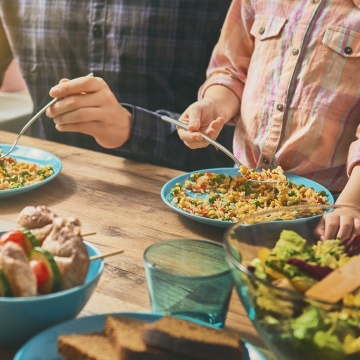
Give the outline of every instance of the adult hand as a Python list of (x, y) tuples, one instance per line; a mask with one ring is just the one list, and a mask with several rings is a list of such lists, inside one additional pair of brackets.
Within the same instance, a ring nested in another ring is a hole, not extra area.
[(115, 148), (123, 145), (130, 137), (132, 122), (132, 116), (126, 109), (121, 106), (105, 81), (98, 77), (89, 76), (77, 78), (72, 80), (62, 79), (59, 84), (54, 87), (50, 90), (50, 96), (60, 98), (56, 103), (47, 109), (46, 114), (48, 117), (53, 118), (57, 130), (65, 132), (79, 132), (93, 136), (98, 143), (105, 148)]
[(360, 208), (343, 208), (339, 207), (334, 209), (335, 210), (324, 215), (319, 222), (314, 232), (315, 237), (321, 240), (327, 240), (339, 238), (344, 240), (355, 234), (360, 234)]

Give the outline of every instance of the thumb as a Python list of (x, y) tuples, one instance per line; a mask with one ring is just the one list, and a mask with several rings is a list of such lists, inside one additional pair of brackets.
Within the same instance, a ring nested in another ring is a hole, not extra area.
[(325, 239), (325, 221), (323, 217), (322, 217), (316, 227), (314, 231), (314, 237), (322, 241)]

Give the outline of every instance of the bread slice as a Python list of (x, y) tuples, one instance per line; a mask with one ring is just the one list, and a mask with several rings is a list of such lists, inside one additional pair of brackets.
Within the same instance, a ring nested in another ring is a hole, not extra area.
[(113, 347), (108, 338), (101, 333), (93, 333), (89, 334), (67, 334), (59, 336), (57, 344), (59, 353), (67, 360), (119, 360)]
[(154, 323), (144, 325), (143, 339), (146, 345), (151, 347), (155, 347), (181, 355), (195, 357), (198, 359), (215, 360), (241, 360), (243, 356), (242, 346), (240, 340), (242, 339), (238, 333), (228, 330), (217, 329), (195, 323), (174, 317), (166, 315), (162, 318)]
[(146, 345), (145, 344), (142, 339), (143, 329), (147, 322), (137, 319), (120, 316), (107, 316), (105, 323), (104, 332), (109, 339), (116, 351), (118, 358), (122, 360), (166, 360), (164, 359), (173, 360), (179, 360), (179, 357), (161, 349), (156, 349)]

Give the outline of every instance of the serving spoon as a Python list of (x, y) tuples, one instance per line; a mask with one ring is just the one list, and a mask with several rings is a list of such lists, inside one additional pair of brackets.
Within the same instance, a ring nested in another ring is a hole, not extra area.
[[(236, 163), (239, 168), (239, 173), (243, 176), (244, 176), (241, 172), (239, 167), (243, 164), (226, 148), (216, 141), (212, 139), (204, 134), (202, 134), (203, 138), (218, 149), (222, 151), (227, 155)], [(188, 126), (183, 123), (179, 121), (164, 115), (165, 116), (161, 116), (162, 120), (171, 123), (184, 129), (188, 131)], [(260, 183), (277, 184), (277, 182), (273, 180), (263, 180), (247, 179), (247, 181)]]
[[(59, 98), (55, 98), (51, 101), (40, 110), (35, 116), (30, 119), (20, 132), (16, 139), (9, 150), (4, 154), (0, 156), (0, 160), (4, 158), (12, 152), (17, 144), (20, 138), (25, 132), (34, 122), (36, 120), (46, 111), (48, 107), (49, 107), (59, 100)], [(91, 73), (86, 76), (93, 76), (93, 73)]]

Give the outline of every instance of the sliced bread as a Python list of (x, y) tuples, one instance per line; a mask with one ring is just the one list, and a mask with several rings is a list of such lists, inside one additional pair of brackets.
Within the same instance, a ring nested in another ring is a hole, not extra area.
[(100, 333), (93, 333), (89, 334), (69, 334), (61, 335), (58, 339), (57, 345), (59, 354), (63, 356), (65, 360), (119, 360), (113, 347), (107, 337)]
[(199, 359), (214, 360), (241, 360), (243, 355), (240, 334), (229, 330), (222, 330), (213, 328), (166, 315), (162, 318), (154, 323), (148, 323), (144, 325), (143, 336), (143, 340), (146, 345), (150, 347), (154, 347), (175, 353), (184, 356), (188, 356), (195, 357)]
[(141, 320), (120, 316), (107, 316), (105, 323), (104, 331), (115, 349), (119, 359), (124, 360), (168, 360), (179, 360), (179, 357), (161, 349), (156, 349), (146, 345), (145, 344), (142, 339), (143, 331), (144, 327), (147, 323)]

